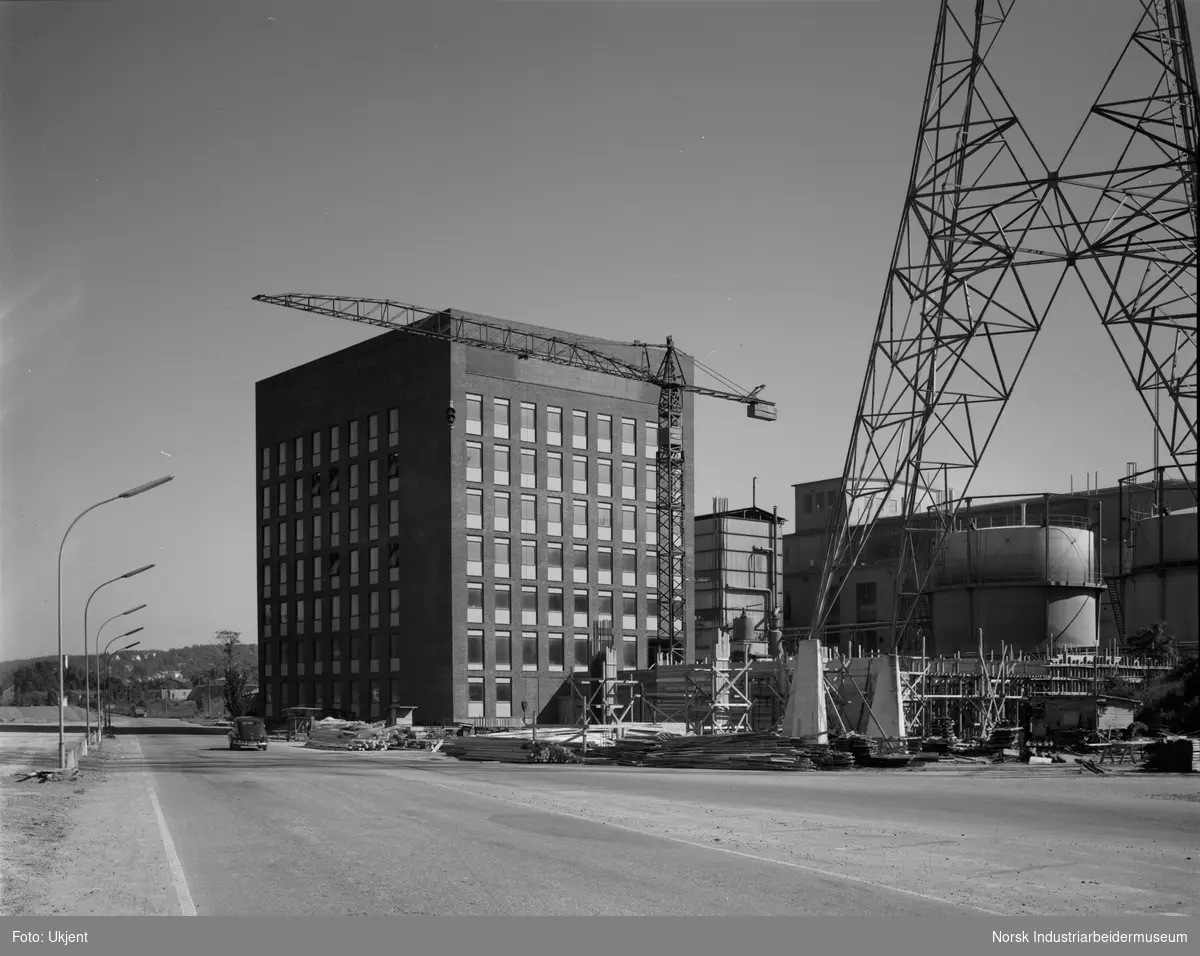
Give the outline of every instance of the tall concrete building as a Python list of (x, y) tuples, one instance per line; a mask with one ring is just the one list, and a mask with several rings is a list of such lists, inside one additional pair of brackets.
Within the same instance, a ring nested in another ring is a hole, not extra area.
[[(657, 534), (655, 510), (658, 388), (643, 383), (394, 331), (256, 383), (259, 492), (260, 682), (267, 717), (293, 705), (352, 711), (361, 719), (384, 719), (391, 707), (416, 707), (415, 722), (519, 720), (525, 701), (530, 715), (554, 722), (571, 672), (585, 670), (597, 629), (610, 630), (626, 667), (646, 667), (657, 624)], [(692, 605), (692, 395), (685, 397), (685, 600)], [(637, 365), (643, 348), (507, 322), (515, 330), (572, 339)], [(689, 627), (688, 660), (695, 656)], [(679, 354), (689, 375), (691, 359)]]

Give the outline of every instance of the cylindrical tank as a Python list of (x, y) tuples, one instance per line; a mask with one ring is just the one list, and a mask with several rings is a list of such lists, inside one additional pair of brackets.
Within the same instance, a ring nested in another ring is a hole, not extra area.
[(1195, 508), (1185, 511), (1146, 518), (1137, 523), (1134, 534), (1133, 569), (1138, 570), (1155, 567), (1161, 564), (1197, 563), (1197, 512)]
[(1158, 621), (1166, 622), (1168, 632), (1182, 643), (1196, 642), (1198, 633), (1197, 578), (1197, 510), (1193, 508), (1159, 517), (1155, 516), (1141, 520), (1134, 529), (1133, 571), (1122, 579), (1122, 599), (1124, 607), (1126, 638)]
[(1015, 650), (1029, 652), (1046, 649), (1051, 640), (1054, 647), (1094, 647), (1098, 644), (1097, 621), (1099, 574), (1096, 564), (1093, 533), (1081, 527), (1051, 525), (1047, 527), (1026, 525), (989, 527), (951, 533), (930, 582), (933, 653), (977, 652), (982, 628), (985, 652), (999, 652), (1002, 644)]

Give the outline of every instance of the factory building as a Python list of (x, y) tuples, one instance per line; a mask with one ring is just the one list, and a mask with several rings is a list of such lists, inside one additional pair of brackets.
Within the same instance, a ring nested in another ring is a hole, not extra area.
[[(755, 507), (729, 510), (727, 498), (713, 498), (713, 513), (695, 517), (695, 613), (694, 617), (696, 657), (699, 661), (715, 659), (718, 635), (725, 634), (733, 641), (766, 644), (769, 625), (764, 627), (764, 618), (780, 605), (779, 577), (782, 566), (782, 527), (784, 520), (771, 512)], [(744, 616), (748, 634), (735, 634), (735, 623)]]
[[(1166, 479), (1161, 469), (1147, 477), (1130, 462), (1129, 474), (1115, 486), (1062, 494), (965, 499), (927, 583), (930, 621), (926, 650), (933, 655), (976, 652), (982, 629), (986, 651), (998, 652), (1001, 643), (1029, 654), (1099, 647), (1118, 650), (1127, 637), (1161, 619), (1185, 656), (1197, 654), (1197, 519), (1194, 501), (1184, 481)], [(855, 568), (839, 568), (840, 595), (829, 614), (825, 640), (839, 644), (844, 653), (884, 650), (890, 643), (896, 579), (904, 530), (899, 492), (888, 502)], [(828, 542), (827, 519), (841, 489), (838, 478), (796, 485), (797, 530), (784, 538), (783, 569), (785, 636), (803, 637), (810, 622)]]
[[(256, 383), (260, 680), (266, 717), (295, 705), (353, 712), (361, 719), (386, 719), (392, 709), (416, 707), (415, 722), (504, 722), (540, 713), (554, 720), (572, 672), (586, 671), (598, 635), (616, 642), (623, 667), (646, 667), (656, 655), (658, 548), (655, 506), (658, 388), (643, 383), (393, 331)], [(692, 395), (685, 395), (685, 601), (692, 607)], [(634, 363), (643, 361), (643, 348), (573, 335), (590, 347)], [(564, 337), (561, 332), (506, 322), (515, 330)], [(691, 358), (679, 353), (685, 372), (691, 373)]]

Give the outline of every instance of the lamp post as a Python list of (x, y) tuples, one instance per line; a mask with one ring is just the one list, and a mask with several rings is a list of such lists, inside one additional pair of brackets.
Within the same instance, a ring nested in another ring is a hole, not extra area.
[[(116, 618), (129, 615), (146, 607), (145, 603), (111, 617), (101, 624), (97, 630), (93, 644), (95, 651), (95, 673), (98, 696), (98, 705), (102, 699), (102, 695), (100, 691), (101, 684), (99, 640), (105, 626)], [(100, 707), (98, 706), (98, 723), (102, 724)], [(98, 746), (102, 746), (102, 738), (97, 740)]]
[[(108, 648), (114, 641), (122, 639), (145, 629), (143, 627), (139, 627), (111, 639), (105, 647), (105, 681), (107, 685), (111, 683), (110, 667), (109, 666), (112, 655), (108, 654)], [(141, 641), (137, 641), (128, 645), (113, 652), (114, 655), (123, 651), (139, 645)], [(108, 723), (111, 727), (111, 699), (109, 711), (110, 709)]]
[[(95, 588), (85, 604), (84, 629), (85, 698), (90, 704), (90, 670), (88, 666), (88, 648), (89, 644), (88, 635), (88, 614), (91, 600), (100, 589), (109, 584), (132, 577), (154, 567), (154, 564), (149, 564), (121, 575), (103, 583)], [(85, 706), (85, 716), (87, 738), (90, 744), (91, 738), (90, 707)], [(99, 719), (99, 705), (97, 711)], [(97, 678), (97, 686), (99, 682)]]
[(75, 525), (83, 516), (101, 506), (119, 499), (130, 498), (155, 488), (172, 480), (174, 476), (165, 476), (121, 493), (116, 496), (96, 503), (77, 515), (68, 527), (61, 542), (58, 554), (57, 581), (57, 647), (58, 653), (59, 687), (58, 753), (60, 770), (66, 768), (66, 758), (65, 733), (63, 704), (64, 692), (64, 674), (62, 644), (62, 554), (67, 537)]

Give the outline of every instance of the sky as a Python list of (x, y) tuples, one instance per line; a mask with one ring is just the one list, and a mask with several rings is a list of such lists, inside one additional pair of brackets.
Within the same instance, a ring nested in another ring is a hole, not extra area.
[[(666, 338), (747, 389), (763, 382), (780, 415), (774, 424), (746, 421), (744, 406), (708, 398), (696, 401), (696, 505), (702, 514), (716, 495), (746, 507), (757, 476), (757, 504), (793, 517), (792, 484), (839, 474), (847, 449), (909, 175), (937, 12), (936, 0), (872, 2), (307, 2), (61, 2), (0, 5), (0, 616), (0, 659), (55, 653), (57, 553), (71, 519), (89, 505), (168, 473), (171, 484), (90, 512), (69, 535), (62, 555), (64, 651), (82, 652), (83, 606), (96, 586), (144, 563), (156, 568), (102, 589), (92, 602), (91, 627), (138, 603), (149, 607), (124, 619), (148, 648), (206, 642), (222, 628), (256, 640), (254, 382), (377, 334), (354, 324), (252, 303), (255, 293), (297, 292), (392, 298), (432, 308), (454, 308), (619, 340)], [(1104, 485), (1152, 457), (1151, 422), (1094, 317), (1065, 303), (1047, 324), (972, 488), (981, 495), (1063, 490), (1097, 470)], [(1019, 4), (991, 60), (1015, 109), (1046, 154), (1061, 154), (1132, 26), (1127, 1)]]

